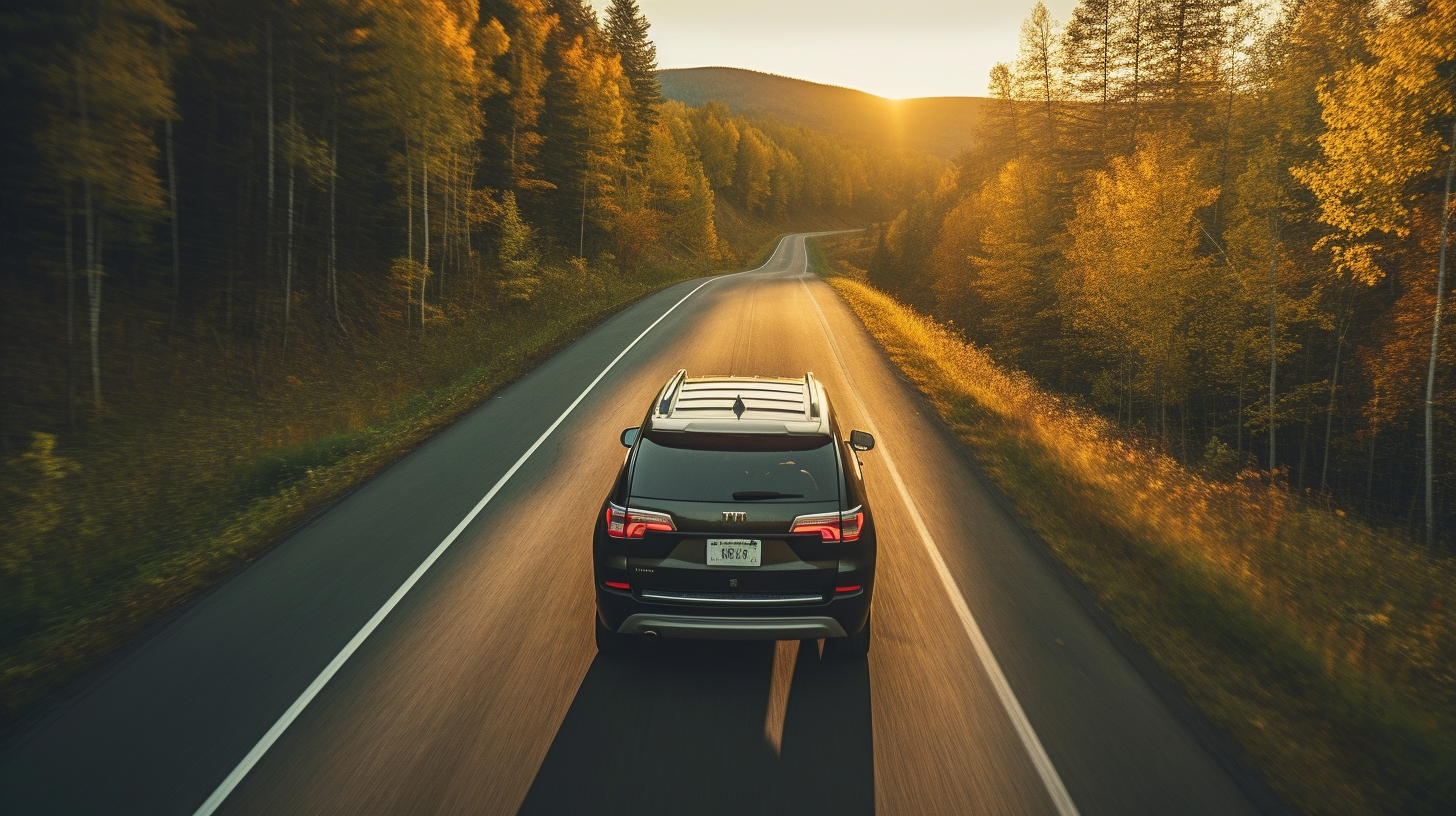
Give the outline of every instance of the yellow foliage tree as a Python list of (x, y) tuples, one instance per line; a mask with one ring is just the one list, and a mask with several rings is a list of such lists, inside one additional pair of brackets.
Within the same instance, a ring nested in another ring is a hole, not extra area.
[(1164, 424), (1166, 405), (1183, 401), (1188, 387), (1191, 323), (1199, 298), (1213, 289), (1210, 261), (1197, 253), (1201, 231), (1195, 212), (1213, 202), (1218, 192), (1199, 182), (1194, 159), (1186, 155), (1184, 140), (1165, 136), (1148, 138), (1133, 157), (1113, 159), (1110, 170), (1093, 174), (1079, 199), (1075, 217), (1066, 225), (1072, 242), (1066, 253), (1069, 267), (1061, 285), (1075, 326), (1092, 340), (1104, 355), (1127, 366), (1127, 386), (1150, 401), (1159, 425)]
[[(1434, 537), (1434, 410), (1439, 338), (1445, 294), (1446, 257), (1450, 231), (1453, 177), (1456, 173), (1456, 21), (1456, 0), (1433, 0), (1416, 13), (1380, 26), (1367, 38), (1372, 61), (1356, 64), (1336, 73), (1320, 95), (1326, 129), (1319, 139), (1324, 158), (1294, 171), (1320, 200), (1321, 220), (1337, 230), (1329, 243), (1340, 267), (1367, 283), (1384, 276), (1377, 259), (1388, 244), (1409, 237), (1416, 208), (1433, 208), (1433, 221), (1441, 224), (1425, 400), (1425, 473), (1426, 536), (1429, 543)], [(1444, 196), (1419, 193), (1419, 185), (1444, 175)]]

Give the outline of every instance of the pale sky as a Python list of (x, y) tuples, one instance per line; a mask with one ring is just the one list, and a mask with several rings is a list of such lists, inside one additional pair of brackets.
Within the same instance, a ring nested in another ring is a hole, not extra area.
[[(985, 95), (990, 68), (997, 62), (1015, 60), (1019, 27), (1036, 0), (637, 0), (649, 21), (661, 68), (724, 66), (750, 69), (853, 88), (891, 98)], [(1053, 17), (1065, 25), (1076, 0), (1044, 0)], [(593, 6), (603, 12), (611, 0), (591, 0)]]

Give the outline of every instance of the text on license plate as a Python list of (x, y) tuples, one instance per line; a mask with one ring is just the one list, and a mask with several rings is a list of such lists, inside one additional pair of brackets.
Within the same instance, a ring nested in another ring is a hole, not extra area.
[(757, 567), (761, 566), (761, 540), (733, 539), (707, 539), (706, 564), (710, 566), (726, 566)]

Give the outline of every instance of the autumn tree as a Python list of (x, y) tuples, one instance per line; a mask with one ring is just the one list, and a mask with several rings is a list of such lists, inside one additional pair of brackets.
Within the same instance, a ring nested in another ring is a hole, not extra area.
[(1424, 452), (1425, 535), (1429, 544), (1435, 537), (1435, 416), (1437, 373), (1451, 214), (1452, 183), (1456, 164), (1456, 78), (1456, 2), (1435, 0), (1408, 17), (1377, 28), (1367, 39), (1372, 59), (1337, 72), (1321, 94), (1326, 129), (1319, 139), (1324, 157), (1298, 172), (1320, 200), (1320, 220), (1334, 228), (1337, 235), (1329, 242), (1338, 265), (1355, 277), (1377, 279), (1384, 274), (1380, 261), (1395, 247), (1410, 239), (1418, 223), (1437, 225), (1431, 292), (1430, 342), (1425, 383)]
[(1066, 28), (1060, 51), (1062, 66), (1072, 90), (1081, 98), (1095, 102), (1097, 113), (1094, 120), (1094, 133), (1089, 141), (1104, 149), (1109, 145), (1120, 70), (1118, 48), (1121, 1), (1117, 0), (1083, 0), (1073, 9), (1073, 15)]
[(1026, 157), (1008, 163), (997, 177), (988, 183), (975, 200), (985, 222), (977, 250), (969, 258), (977, 273), (971, 285), (977, 289), (986, 310), (981, 319), (982, 336), (988, 338), (999, 357), (1026, 369), (1032, 367), (1031, 353), (1047, 335), (1043, 330), (1055, 298), (1055, 273), (1058, 254), (1053, 240), (1058, 228), (1051, 203), (1051, 174), (1046, 166)]
[[(63, 191), (63, 217), (69, 225), (78, 217), (89, 339), (92, 402), (96, 411), (102, 409), (101, 318), (107, 239), (115, 241), (136, 222), (146, 222), (158, 216), (165, 201), (156, 169), (159, 152), (153, 135), (156, 124), (176, 118), (173, 94), (167, 80), (171, 67), (165, 51), (158, 47), (157, 31), (182, 29), (183, 21), (167, 3), (144, 0), (96, 0), (81, 7), (90, 27), (43, 72), (43, 82), (50, 94), (45, 125), (34, 134), (54, 184)], [(68, 266), (67, 320), (72, 313), (71, 270)]]
[(496, 69), (505, 84), (502, 92), (485, 97), (481, 103), (487, 126), (478, 179), (484, 186), (500, 190), (528, 191), (550, 189), (550, 183), (542, 179), (539, 154), (544, 139), (541, 123), (548, 70), (545, 64), (547, 39), (558, 23), (542, 0), (485, 0), (481, 5), (481, 18), (498, 23), (507, 38), (508, 50), (497, 63)]
[(645, 157), (649, 135), (658, 120), (658, 108), (663, 101), (659, 82), (656, 77), (656, 47), (648, 37), (649, 24), (645, 16), (641, 13), (635, 0), (614, 0), (607, 11), (603, 32), (607, 41), (619, 56), (623, 76), (627, 83), (627, 100), (628, 122), (626, 138), (629, 154), (638, 162)]
[(1181, 404), (1190, 391), (1191, 334), (1197, 304), (1212, 288), (1210, 260), (1197, 252), (1203, 236), (1195, 211), (1210, 204), (1217, 192), (1200, 183), (1194, 160), (1185, 157), (1183, 140), (1166, 135), (1147, 141), (1132, 158), (1114, 158), (1108, 171), (1094, 173), (1080, 196), (1075, 217), (1066, 225), (1071, 242), (1067, 252), (1068, 269), (1062, 287), (1073, 324), (1090, 339), (1105, 361), (1117, 367), (1130, 397), (1142, 398), (1154, 426), (1167, 435), (1167, 406)]
[(1034, 102), (1040, 123), (1033, 132), (1039, 133), (1042, 150), (1052, 151), (1057, 148), (1058, 108), (1064, 97), (1061, 71), (1062, 61), (1060, 26), (1050, 15), (1043, 3), (1037, 2), (1028, 18), (1023, 22), (1020, 33), (1020, 50), (1015, 69), (1015, 81), (1022, 97)]

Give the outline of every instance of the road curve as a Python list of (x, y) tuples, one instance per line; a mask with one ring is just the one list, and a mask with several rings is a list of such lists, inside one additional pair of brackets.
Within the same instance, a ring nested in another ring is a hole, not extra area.
[[(806, 272), (804, 235), (786, 237), (760, 270), (673, 286), (628, 308), (390, 468), (108, 664), (68, 701), (9, 743), (0, 759), (0, 804), (11, 814), (194, 814), (212, 795), (222, 814), (566, 813), (1235, 814), (1281, 812), (1266, 786), (1092, 605), (1017, 521), (924, 401), (904, 382), (834, 291)], [(677, 368), (703, 374), (799, 376), (810, 369), (824, 382), (845, 426), (875, 430), (882, 447), (862, 456), (878, 523), (880, 547), (873, 648), (867, 661), (821, 660), (816, 643), (653, 642), (626, 659), (598, 657), (593, 646), (590, 529), (622, 455), (617, 432), (638, 422), (653, 394)]]

